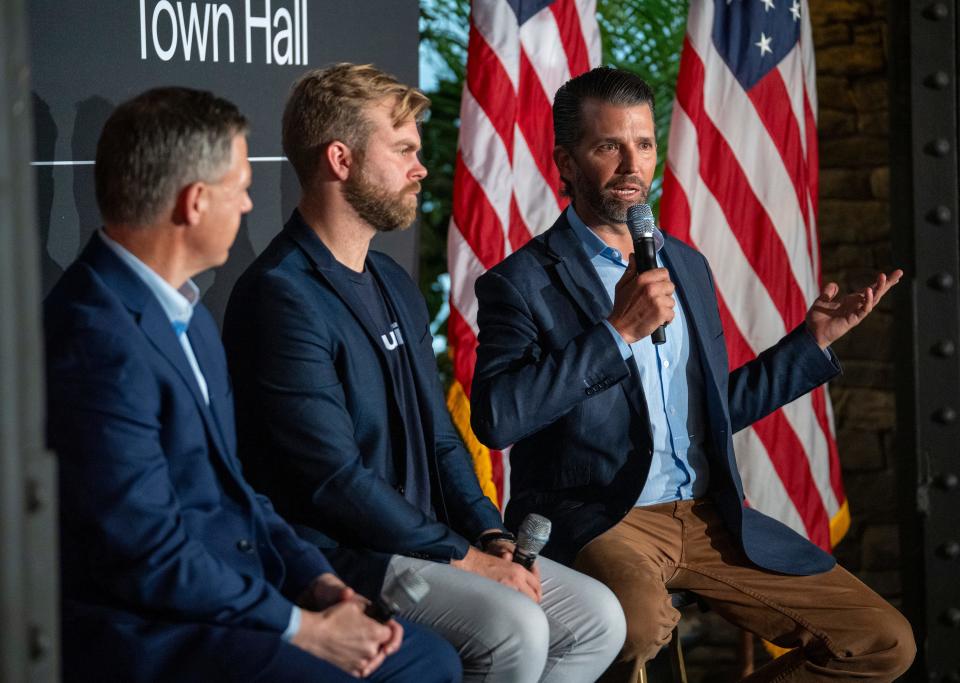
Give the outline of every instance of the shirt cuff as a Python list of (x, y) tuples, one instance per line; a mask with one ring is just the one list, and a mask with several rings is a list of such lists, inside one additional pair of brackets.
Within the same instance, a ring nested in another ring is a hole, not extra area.
[(617, 344), (621, 354), (622, 359), (625, 360), (632, 356), (632, 351), (629, 344), (625, 341), (616, 329), (612, 325), (608, 320), (602, 320), (603, 324), (610, 332)]
[(282, 640), (289, 643), (296, 635), (300, 627), (302, 616), (301, 610), (298, 606), (293, 606), (291, 611), (289, 623), (282, 635)]

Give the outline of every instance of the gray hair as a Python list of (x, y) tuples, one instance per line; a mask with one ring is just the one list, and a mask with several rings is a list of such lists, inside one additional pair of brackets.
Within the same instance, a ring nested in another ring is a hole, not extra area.
[(247, 133), (248, 124), (235, 105), (208, 92), (179, 87), (167, 87), (149, 90), (117, 107), (105, 124), (98, 141), (94, 173), (97, 202), (105, 222), (138, 226), (149, 223), (171, 206), (181, 189), (195, 181), (216, 182), (226, 173), (230, 163), (234, 136)]

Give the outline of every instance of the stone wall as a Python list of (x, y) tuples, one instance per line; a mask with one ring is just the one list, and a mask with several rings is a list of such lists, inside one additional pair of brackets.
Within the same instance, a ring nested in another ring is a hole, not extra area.
[[(819, 107), (820, 173), (820, 229), (823, 279), (837, 281), (843, 289), (863, 286), (871, 281), (877, 270), (893, 268), (889, 217), (888, 34), (885, 0), (814, 0), (810, 5), (816, 51)], [(900, 593), (898, 536), (893, 441), (895, 406), (892, 337), (892, 302), (888, 298), (861, 326), (834, 346), (844, 366), (844, 376), (831, 384), (839, 451), (852, 520), (851, 529), (836, 550), (839, 561), (881, 594), (897, 603)]]

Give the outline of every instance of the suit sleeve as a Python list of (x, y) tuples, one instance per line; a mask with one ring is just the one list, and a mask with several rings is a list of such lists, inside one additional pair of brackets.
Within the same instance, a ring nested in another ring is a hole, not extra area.
[[(499, 511), (481, 489), (470, 457), (457, 430), (453, 425), (440, 381), (432, 348), (433, 337), (428, 332), (427, 337), (421, 344), (428, 352), (421, 361), (427, 365), (426, 374), (430, 379), (430, 398), (435, 436), (435, 449), (442, 486), (443, 503), (449, 512), (451, 525), (462, 532), (468, 539), (475, 539), (483, 532), (489, 529), (506, 529)], [(417, 300), (425, 326), (428, 319), (425, 301), (416, 289), (416, 285), (410, 280), (410, 297)]]
[(190, 535), (181, 517), (181, 506), (171, 478), (189, 473), (171, 471), (161, 435), (161, 419), (170, 419), (177, 408), (165, 401), (149, 366), (124, 340), (109, 332), (84, 330), (84, 334), (48, 335), (48, 432), (51, 446), (59, 453), (61, 508), (66, 529), (63, 541), (66, 551), (86, 564), (86, 574), (101, 584), (102, 591), (136, 607), (188, 621), (201, 621), (283, 632), (289, 621), (293, 604), (264, 579), (241, 573), (211, 552), (205, 542)]
[(803, 322), (775, 345), (765, 350), (756, 358), (733, 371), (729, 374), (728, 399), (732, 434), (738, 432), (831, 379), (840, 372), (839, 361), (830, 349), (826, 354), (819, 346)]
[(255, 390), (269, 438), (311, 488), (318, 529), (329, 530), (343, 542), (382, 552), (425, 556), (441, 560), (460, 559), (466, 554), (469, 542), (445, 525), (427, 516), (403, 497), (378, 474), (364, 465), (354, 434), (354, 424), (346, 406), (346, 400), (325, 326), (336, 322), (323, 320), (304, 308), (305, 294), (284, 278), (266, 276), (259, 284), (255, 306), (256, 331)]
[(545, 351), (539, 343), (540, 331), (523, 296), (509, 280), (495, 271), (489, 271), (476, 281), (475, 288), (478, 300), (479, 344), (471, 397), (472, 426), (481, 441), (491, 447), (502, 448), (548, 425), (588, 398), (617, 384), (629, 375), (629, 368), (609, 330), (600, 322), (574, 337), (562, 348)]
[(305, 590), (315, 577), (325, 573), (335, 574), (333, 567), (316, 546), (301, 539), (286, 521), (278, 515), (267, 497), (261, 494), (253, 493), (264, 514), (272, 543), (284, 560), (286, 575), (281, 589), (283, 594), (293, 601)]

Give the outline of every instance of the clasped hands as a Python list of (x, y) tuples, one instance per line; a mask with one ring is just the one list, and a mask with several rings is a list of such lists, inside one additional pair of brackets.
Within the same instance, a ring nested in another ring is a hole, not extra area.
[(293, 644), (310, 653), (333, 664), (354, 677), (366, 677), (378, 668), (387, 657), (398, 650), (402, 642), (403, 628), (394, 619), (382, 624), (364, 615), (369, 602), (331, 573), (326, 573), (317, 577), (297, 599), (297, 604), (302, 608), (300, 628), (291, 640)]

